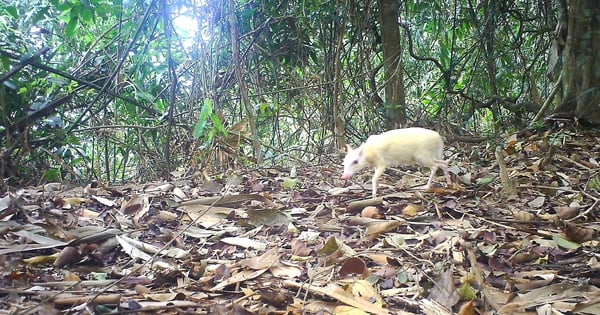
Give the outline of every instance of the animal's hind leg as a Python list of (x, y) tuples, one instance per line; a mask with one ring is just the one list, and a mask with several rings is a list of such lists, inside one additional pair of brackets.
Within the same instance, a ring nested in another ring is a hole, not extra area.
[(435, 160), (435, 165), (443, 170), (448, 185), (452, 185), (452, 182), (451, 177), (448, 170), (448, 164), (446, 161), (440, 160)]

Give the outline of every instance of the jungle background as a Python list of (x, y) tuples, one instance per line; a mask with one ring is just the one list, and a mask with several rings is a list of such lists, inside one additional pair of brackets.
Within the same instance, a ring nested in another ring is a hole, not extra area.
[(357, 143), (371, 133), (402, 126), (424, 126), (438, 130), (445, 135), (477, 135), (493, 139), (498, 134), (543, 126), (549, 117), (564, 120), (569, 126), (595, 125), (599, 123), (598, 9), (593, 1), (401, 1), (190, 1), (57, 1), (3, 2), (0, 47), (2, 65), (1, 108), (2, 173), (9, 182), (33, 183), (41, 181), (112, 182), (165, 178), (178, 167), (191, 166), (285, 164), (296, 159), (317, 164), (347, 143)]
[[(0, 1), (0, 172), (3, 177), (0, 202), (0, 314), (121, 314), (146, 312), (156, 314), (495, 314), (600, 313), (598, 222), (600, 203), (600, 7), (595, 0), (458, 0), (448, 1), (334, 0), (330, 1), (212, 0), (54, 0)], [(346, 182), (340, 179), (345, 144), (358, 145), (371, 134), (412, 125), (437, 130), (443, 137), (453, 183), (419, 190), (427, 173), (414, 165), (388, 169), (382, 178), (379, 198), (370, 199), (370, 168)]]

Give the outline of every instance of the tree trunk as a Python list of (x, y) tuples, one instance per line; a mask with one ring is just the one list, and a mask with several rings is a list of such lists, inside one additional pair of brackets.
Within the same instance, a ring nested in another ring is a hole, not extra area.
[(566, 42), (562, 57), (563, 66), (562, 89), (562, 102), (555, 112), (557, 114), (573, 116), (578, 121), (587, 123), (600, 124), (600, 19), (600, 7), (597, 0), (573, 0), (561, 3), (568, 6), (568, 20), (564, 21), (567, 29)]
[(407, 122), (405, 107), (405, 94), (403, 82), (403, 75), (401, 55), (400, 33), (398, 23), (398, 16), (399, 0), (378, 0), (379, 12), (382, 34), (382, 41), (384, 61), (385, 95), (385, 111), (387, 118), (386, 124), (388, 129), (396, 128), (403, 125)]
[(247, 85), (244, 77), (243, 64), (240, 56), (239, 43), (239, 33), (237, 23), (235, 0), (229, 0), (230, 8), (231, 39), (233, 56), (235, 64), (235, 75), (239, 88), (242, 100), (248, 119), (250, 132), (252, 137), (253, 155), (256, 162), (258, 164), (262, 163), (262, 158), (261, 145), (259, 140), (258, 133), (254, 111), (251, 101), (249, 97)]

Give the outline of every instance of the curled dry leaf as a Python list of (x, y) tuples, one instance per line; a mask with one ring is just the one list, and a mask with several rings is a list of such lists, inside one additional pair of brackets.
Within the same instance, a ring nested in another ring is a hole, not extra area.
[(531, 262), (536, 260), (540, 257), (539, 254), (532, 252), (521, 252), (512, 256), (511, 262), (513, 266), (524, 263)]
[(529, 222), (534, 220), (535, 218), (536, 217), (532, 214), (528, 212), (524, 211), (515, 211), (513, 214), (515, 220), (521, 222)]
[(177, 187), (175, 187), (172, 192), (173, 196), (175, 197), (177, 201), (182, 201), (188, 199), (187, 195), (181, 188)]
[(409, 204), (402, 210), (402, 214), (406, 216), (412, 217), (417, 215), (418, 213), (423, 211), (424, 210), (424, 206), (421, 205)]
[(328, 265), (336, 262), (339, 258), (346, 257), (351, 257), (356, 255), (356, 252), (349, 246), (345, 244), (334, 236), (328, 238), (323, 247), (317, 251), (319, 255), (325, 256), (327, 261)]
[(252, 248), (260, 250), (263, 250), (267, 248), (267, 244), (263, 242), (256, 241), (249, 238), (241, 237), (226, 237), (219, 240), (222, 242), (230, 245), (239, 246), (245, 248)]
[(366, 206), (361, 212), (361, 216), (367, 218), (379, 218), (382, 216), (380, 216), (378, 208), (373, 206)]
[(92, 195), (90, 198), (95, 200), (103, 205), (107, 206), (108, 207), (112, 207), (116, 206), (116, 203), (113, 201), (109, 199), (99, 196)]
[(348, 192), (349, 192), (349, 188), (345, 187), (335, 187), (328, 190), (328, 194), (335, 196), (335, 195), (339, 195), (344, 194)]
[(597, 231), (588, 228), (580, 227), (579, 225), (571, 223), (567, 223), (565, 226), (564, 232), (567, 238), (572, 241), (579, 243), (583, 243), (595, 239), (596, 235), (597, 235)]
[(339, 276), (344, 277), (350, 275), (361, 275), (365, 276), (369, 274), (369, 271), (364, 260), (359, 257), (352, 257), (347, 259), (343, 262), (342, 266), (339, 271)]
[(278, 292), (270, 290), (263, 290), (259, 292), (261, 301), (279, 308), (287, 307), (288, 305), (292, 304), (294, 299), (290, 292), (284, 291), (278, 291)]
[(60, 268), (80, 262), (83, 258), (81, 251), (75, 247), (69, 246), (64, 248), (54, 262), (54, 266)]
[(473, 300), (468, 302), (462, 305), (459, 311), (458, 315), (472, 315), (476, 314), (476, 313)]
[(168, 192), (172, 190), (174, 186), (173, 184), (169, 183), (164, 183), (160, 185), (151, 185), (147, 186), (144, 190), (147, 192)]
[(555, 207), (554, 209), (559, 218), (563, 219), (564, 220), (568, 220), (573, 218), (579, 214), (579, 208), (575, 207), (569, 207)]
[(143, 211), (145, 208), (149, 208), (149, 204), (148, 197), (146, 196), (138, 195), (134, 195), (133, 197), (126, 202), (123, 203), (121, 207), (121, 212), (126, 215), (134, 215), (138, 213)]
[(390, 220), (392, 221), (388, 221), (372, 224), (367, 227), (365, 234), (365, 236), (370, 237), (375, 237), (381, 234), (395, 230), (403, 224), (403, 222), (395, 220)]

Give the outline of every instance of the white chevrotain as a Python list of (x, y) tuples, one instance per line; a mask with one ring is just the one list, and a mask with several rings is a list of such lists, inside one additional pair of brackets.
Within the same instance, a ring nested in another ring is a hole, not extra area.
[(355, 149), (348, 145), (347, 146), (348, 153), (344, 159), (344, 172), (342, 176), (343, 179), (349, 179), (356, 172), (368, 166), (373, 166), (375, 169), (372, 181), (372, 197), (375, 198), (377, 193), (378, 180), (387, 167), (401, 165), (417, 164), (431, 169), (431, 173), (425, 189), (430, 187), (438, 167), (444, 171), (448, 185), (451, 185), (451, 179), (448, 170), (448, 163), (442, 159), (444, 146), (442, 137), (435, 131), (427, 129), (414, 127), (416, 128), (408, 128), (392, 130), (376, 135), (372, 135), (361, 145)]

